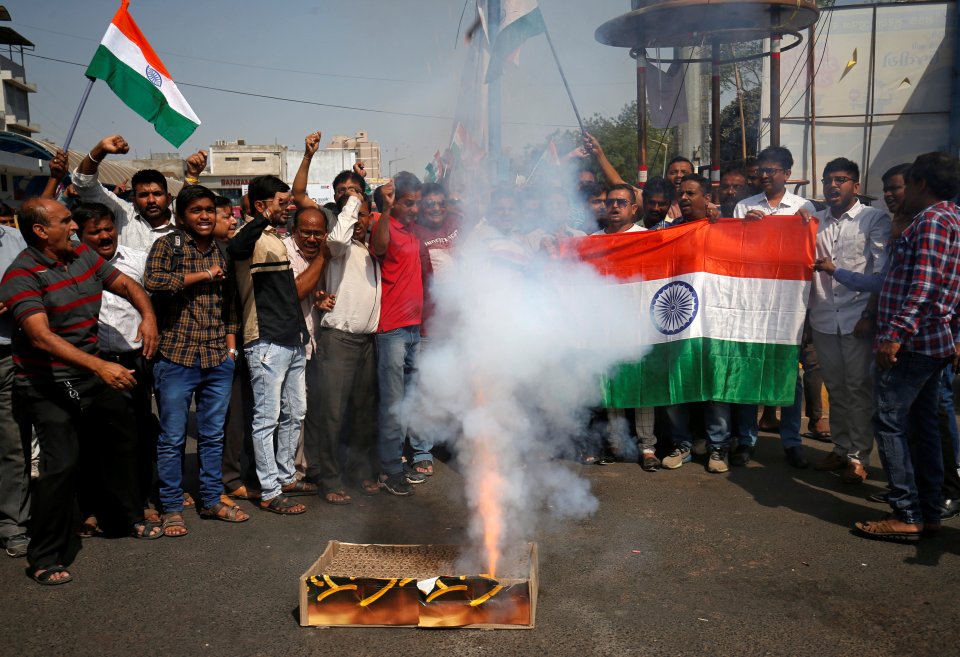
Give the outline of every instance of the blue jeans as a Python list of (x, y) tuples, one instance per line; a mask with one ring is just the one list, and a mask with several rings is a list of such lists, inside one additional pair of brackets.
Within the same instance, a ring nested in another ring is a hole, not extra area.
[(938, 423), (938, 409), (942, 376), (941, 370), (948, 364), (950, 358), (937, 358), (901, 350), (897, 355), (897, 360), (891, 368), (875, 371), (875, 393), (876, 407), (873, 419), (873, 425), (882, 463), (889, 482), (890, 493), (889, 502), (894, 512), (901, 521), (915, 524), (925, 521), (940, 521), (942, 497), (941, 490), (944, 471)]
[[(275, 344), (261, 339), (245, 345), (244, 350), (250, 373), (254, 404), (252, 423), (252, 438), (257, 476), (260, 483), (262, 501), (268, 501), (280, 495), (282, 486), (295, 482), (296, 471), (294, 460), (301, 433), (301, 424), (305, 416), (306, 402), (305, 368), (306, 362), (304, 347)], [(274, 450), (274, 437), (276, 433), (276, 450)]]
[(738, 439), (738, 446), (754, 447), (758, 439), (757, 404), (734, 404), (722, 402), (711, 401), (707, 404), (706, 419), (706, 431), (710, 449), (729, 449), (732, 435), (736, 435)]
[[(378, 448), (382, 475), (393, 475), (403, 472), (402, 453), (408, 425), (402, 406), (406, 394), (412, 390), (417, 369), (420, 341), (420, 326), (409, 326), (378, 334), (377, 339), (379, 410)], [(431, 458), (428, 448), (423, 454), (423, 444), (412, 444), (414, 449), (414, 462)]]
[[(955, 465), (960, 457), (960, 433), (957, 426), (953, 392), (954, 369), (952, 364), (944, 368), (941, 379), (940, 394), (940, 411), (945, 417), (947, 433), (949, 433), (952, 446), (952, 463)], [(950, 463), (945, 463), (945, 467), (951, 467)]]
[(673, 448), (678, 449), (690, 449), (692, 445), (693, 440), (690, 428), (690, 404), (677, 404), (664, 407), (669, 421), (669, 429), (672, 442)]
[(795, 398), (793, 404), (788, 407), (781, 407), (780, 430), (781, 446), (785, 449), (802, 446), (802, 439), (800, 435), (803, 395), (803, 387), (802, 380), (798, 371), (795, 393)]
[(220, 502), (220, 496), (223, 491), (221, 467), (223, 446), (223, 428), (233, 380), (234, 360), (229, 356), (218, 366), (209, 368), (185, 367), (161, 357), (154, 363), (153, 372), (155, 390), (160, 417), (160, 433), (157, 444), (157, 464), (160, 501), (165, 512), (179, 512), (183, 511), (182, 461), (191, 401), (196, 397), (197, 441), (201, 508), (210, 508)]

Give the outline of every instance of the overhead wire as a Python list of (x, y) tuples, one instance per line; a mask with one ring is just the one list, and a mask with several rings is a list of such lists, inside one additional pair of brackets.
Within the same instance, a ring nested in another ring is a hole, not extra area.
[[(216, 87), (186, 82), (177, 82), (177, 86), (196, 88), (231, 94), (283, 102), (370, 113), (436, 120), (451, 121), (454, 117), (448, 116), (407, 112), (403, 112), (356, 106), (350, 106), (303, 99), (291, 98)], [(577, 128), (577, 125), (534, 122), (510, 121), (504, 121), (505, 124), (527, 126), (565, 128)], [(32, 53), (24, 53), (28, 56), (44, 60), (77, 66), (86, 67), (86, 64), (67, 60), (43, 56)]]

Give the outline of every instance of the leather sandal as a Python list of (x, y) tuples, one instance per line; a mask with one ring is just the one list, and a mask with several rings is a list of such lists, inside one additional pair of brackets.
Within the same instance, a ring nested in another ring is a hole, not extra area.
[(868, 538), (880, 540), (905, 541), (916, 540), (920, 538), (923, 530), (923, 524), (900, 523), (915, 528), (914, 530), (906, 531), (894, 525), (899, 519), (888, 516), (880, 520), (860, 522), (855, 523), (855, 529), (861, 535)]

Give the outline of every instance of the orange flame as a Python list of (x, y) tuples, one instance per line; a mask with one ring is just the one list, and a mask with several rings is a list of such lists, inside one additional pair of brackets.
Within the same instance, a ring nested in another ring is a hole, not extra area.
[(491, 578), (496, 576), (503, 528), (502, 497), (504, 482), (497, 469), (495, 456), (489, 442), (480, 438), (475, 446), (476, 450), (479, 484), (478, 512), (482, 523), (484, 539), (484, 547), (487, 557), (487, 573)]

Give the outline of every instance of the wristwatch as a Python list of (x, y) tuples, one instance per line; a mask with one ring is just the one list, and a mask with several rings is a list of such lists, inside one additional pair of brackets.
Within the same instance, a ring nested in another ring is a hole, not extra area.
[(234, 358), (238, 357), (239, 353), (239, 352), (236, 348), (231, 348), (227, 350), (228, 354), (233, 356)]

